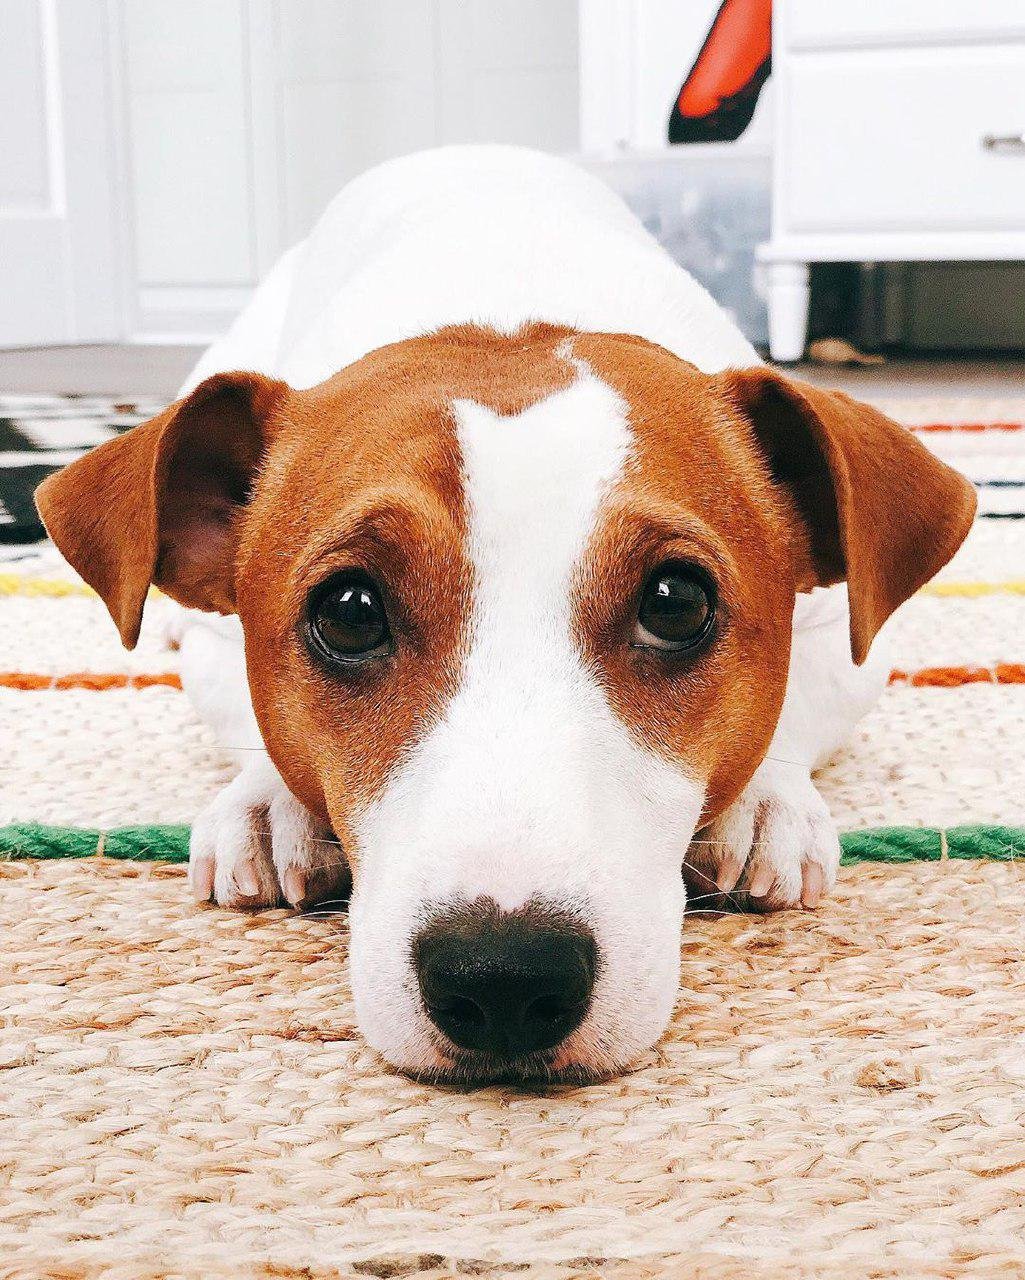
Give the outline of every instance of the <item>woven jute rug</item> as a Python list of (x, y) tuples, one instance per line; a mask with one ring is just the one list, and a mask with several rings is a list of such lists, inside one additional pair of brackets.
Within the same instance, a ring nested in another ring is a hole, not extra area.
[(494, 1089), (462, 1093), (417, 1085), (389, 1071), (360, 1043), (353, 1026), (345, 963), (346, 918), (311, 919), (277, 911), (249, 916), (189, 905), (180, 868), (137, 867), (93, 863), (12, 863), (0, 869), (0, 927), (11, 980), (3, 996), (0, 1228), (8, 1273), (16, 1275), (328, 1276), (363, 1261), (363, 1274), (408, 1274), (428, 1254), (474, 1266), (549, 1262), (532, 1275), (579, 1274), (580, 1259), (675, 1259), (682, 1275), (950, 1275), (958, 1266), (988, 1277), (1025, 1262), (1025, 1020), (1021, 864), (972, 862), (849, 869), (837, 897), (817, 914), (693, 919), (685, 931), (681, 993), (670, 1033), (636, 1073), (607, 1084), (538, 1094)]
[(893, 685), (820, 780), (852, 852), (837, 894), (816, 913), (688, 918), (679, 1001), (669, 1033), (630, 1076), (585, 1088), (454, 1091), (416, 1085), (391, 1071), (358, 1039), (348, 990), (345, 915), (235, 914), (189, 902), (182, 866), (136, 859), (184, 856), (186, 825), (233, 770), (178, 689), (174, 655), (161, 644), (157, 598), (138, 651), (124, 655), (99, 603), (45, 545), (10, 549), (0, 567), (0, 849), (0, 1065), (0, 1280), (219, 1280), (223, 1277), (604, 1277), (1008, 1277), (1025, 1275), (1025, 861), (1025, 580), (1025, 402), (888, 405), (978, 483), (983, 514), (956, 560), (893, 621)]

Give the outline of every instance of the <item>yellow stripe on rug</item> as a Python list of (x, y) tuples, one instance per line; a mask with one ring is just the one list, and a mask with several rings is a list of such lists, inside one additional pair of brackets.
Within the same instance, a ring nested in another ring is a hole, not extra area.
[(39, 577), (9, 571), (0, 573), (0, 596), (22, 596), (52, 598), (59, 598), (75, 596), (96, 596), (94, 590), (82, 582), (76, 580)]
[[(84, 582), (76, 579), (44, 577), (8, 571), (0, 571), (0, 597), (32, 597), (39, 598), (96, 597), (97, 593)], [(153, 586), (150, 590), (150, 597), (157, 597), (163, 593)]]
[[(0, 597), (18, 596), (43, 598), (96, 597), (96, 592), (84, 582), (70, 579), (43, 577), (0, 570)], [(919, 594), (928, 596), (973, 598), (999, 594), (1025, 595), (1025, 578), (999, 581), (934, 581), (922, 588)], [(157, 597), (161, 594), (157, 588), (151, 588), (151, 594)]]
[(1011, 580), (992, 582), (963, 582), (942, 580), (931, 582), (921, 589), (919, 594), (936, 597), (951, 597), (972, 598), (1003, 594), (1016, 595), (1025, 595), (1025, 580)]

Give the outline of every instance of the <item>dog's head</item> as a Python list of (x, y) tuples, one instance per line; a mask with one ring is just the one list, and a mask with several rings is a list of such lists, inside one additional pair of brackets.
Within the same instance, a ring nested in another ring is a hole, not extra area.
[(417, 1073), (595, 1075), (626, 1065), (657, 1038), (674, 1004), (684, 892), (681, 865), (694, 831), (735, 799), (767, 751), (785, 693), (795, 592), (848, 580), (852, 651), (860, 662), (882, 622), (953, 554), (973, 516), (972, 489), (900, 427), (849, 398), (790, 382), (767, 368), (708, 375), (642, 339), (536, 325), (508, 337), (471, 326), (451, 329), (375, 351), (314, 389), (301, 391), (254, 373), (217, 374), (154, 420), (99, 448), (41, 486), (38, 505), (62, 552), (105, 600), (127, 646), (134, 644), (150, 583), (191, 607), (240, 614), (254, 706), (269, 754), (296, 796), (337, 831), (353, 870), (351, 965), (359, 1022), (368, 1039), (398, 1066)]

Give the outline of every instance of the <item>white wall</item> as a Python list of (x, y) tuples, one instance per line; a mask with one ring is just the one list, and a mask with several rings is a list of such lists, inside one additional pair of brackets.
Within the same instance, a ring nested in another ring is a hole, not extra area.
[(223, 0), (113, 0), (121, 19), (131, 278), (131, 329), (140, 335), (205, 335), (222, 327), (280, 251), (301, 236), (343, 182), (377, 161), (426, 146), (463, 141), (520, 142), (560, 151), (578, 147), (577, 0)]

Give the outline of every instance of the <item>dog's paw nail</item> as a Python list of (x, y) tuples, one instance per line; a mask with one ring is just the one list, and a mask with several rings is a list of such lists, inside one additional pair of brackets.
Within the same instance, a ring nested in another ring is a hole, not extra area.
[(193, 898), (197, 903), (208, 902), (212, 895), (214, 887), (215, 867), (213, 858), (202, 858), (193, 862), (190, 866), (189, 876)]
[(813, 909), (817, 907), (821, 899), (824, 887), (824, 880), (822, 868), (813, 863), (806, 863), (803, 869), (801, 902), (806, 909)]
[(233, 870), (232, 877), (240, 893), (246, 897), (255, 897), (259, 895), (260, 888), (255, 869), (251, 862), (240, 862)]
[(744, 870), (744, 863), (736, 857), (730, 857), (722, 864), (716, 877), (716, 888), (723, 893), (729, 893), (735, 888)]
[(749, 885), (749, 894), (754, 897), (764, 897), (771, 890), (774, 880), (772, 868), (759, 868), (753, 875)]
[(294, 866), (290, 866), (285, 869), (282, 883), (282, 887), (285, 898), (293, 907), (297, 907), (305, 898), (307, 884), (305, 872)]

